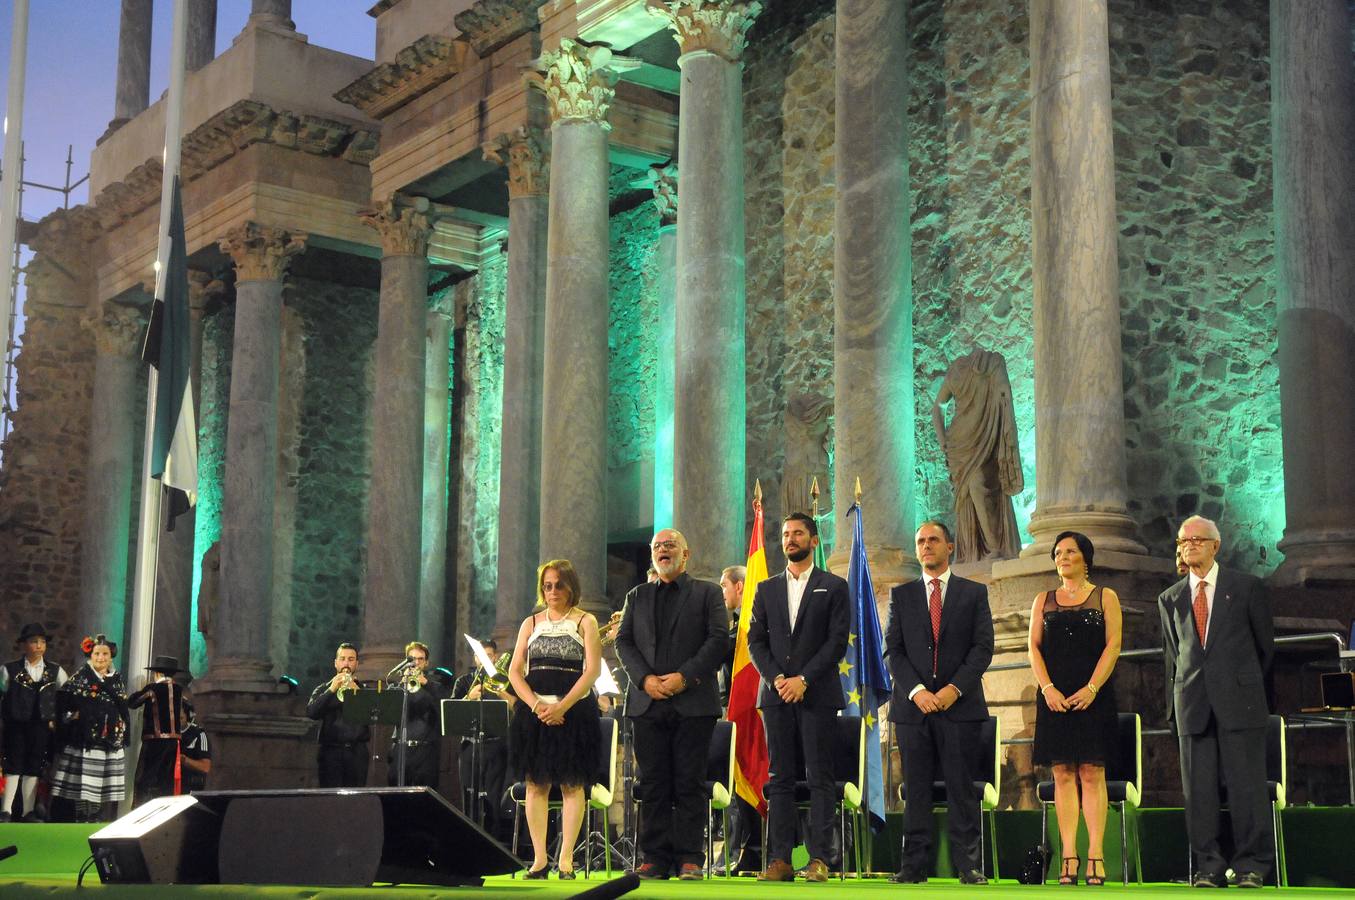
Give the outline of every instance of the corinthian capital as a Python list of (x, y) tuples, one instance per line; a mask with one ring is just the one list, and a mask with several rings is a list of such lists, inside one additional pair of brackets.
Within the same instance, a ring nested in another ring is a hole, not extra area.
[(381, 238), (383, 256), (417, 256), (426, 257), (428, 244), (435, 216), (430, 201), (424, 197), (403, 198), (397, 195), (387, 200), (382, 207), (363, 210), (358, 214), (365, 224), (377, 230)]
[(663, 163), (651, 165), (649, 169), (649, 178), (654, 196), (655, 206), (660, 215), (661, 225), (666, 226), (676, 224), (678, 208), (678, 166), (671, 161)]
[(285, 276), (291, 257), (303, 251), (308, 237), (305, 233), (249, 222), (228, 231), (218, 242), (219, 246), (234, 262), (237, 282), (251, 281), (280, 280)]
[(647, 8), (649, 12), (665, 20), (675, 32), (674, 36), (679, 45), (681, 54), (703, 51), (717, 55), (731, 62), (739, 62), (746, 45), (746, 33), (763, 7), (757, 0), (648, 0)]
[(640, 66), (639, 60), (615, 55), (605, 45), (590, 45), (566, 38), (561, 41), (559, 50), (545, 52), (532, 64), (537, 71), (527, 74), (528, 80), (546, 94), (550, 107), (552, 122), (584, 121), (602, 125), (606, 129), (611, 128), (606, 120), (610, 104), (615, 95), (614, 86), (618, 72)]
[(501, 134), (482, 145), (483, 156), (489, 161), (506, 166), (508, 170), (510, 199), (533, 196), (546, 196), (549, 191), (549, 176), (550, 154), (544, 135), (539, 129), (521, 126), (510, 133)]
[(80, 319), (80, 325), (91, 333), (95, 340), (96, 350), (99, 355), (126, 358), (134, 358), (139, 355), (144, 337), (145, 319), (140, 309), (104, 301)]

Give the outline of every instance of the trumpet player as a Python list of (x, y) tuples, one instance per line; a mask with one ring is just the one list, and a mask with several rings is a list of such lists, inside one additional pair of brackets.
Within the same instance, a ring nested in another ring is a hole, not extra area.
[[(437, 790), (439, 778), (440, 746), (440, 702), (444, 696), (444, 689), (438, 681), (428, 677), (429, 651), (427, 644), (413, 640), (404, 647), (408, 666), (400, 682), (391, 684), (391, 688), (408, 692), (407, 725), (403, 738), (405, 745), (405, 786), (426, 786)], [(398, 744), (401, 736), (397, 728), (388, 757), (388, 785), (398, 785)]]
[(317, 760), (319, 780), (321, 788), (364, 787), (367, 782), (369, 731), (368, 725), (354, 726), (341, 720), (342, 702), (360, 687), (356, 674), (359, 663), (358, 651), (352, 643), (344, 642), (338, 646), (334, 660), (335, 676), (314, 688), (307, 707), (307, 716), (321, 722), (318, 741)]

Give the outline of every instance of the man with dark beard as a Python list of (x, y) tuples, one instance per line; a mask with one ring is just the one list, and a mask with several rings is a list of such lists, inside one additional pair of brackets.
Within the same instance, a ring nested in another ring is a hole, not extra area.
[(359, 688), (355, 673), (359, 662), (357, 649), (353, 644), (345, 642), (338, 646), (334, 660), (335, 676), (315, 687), (307, 707), (307, 717), (320, 720), (317, 757), (319, 783), (322, 788), (364, 787), (367, 781), (369, 728), (366, 724), (355, 726), (342, 720), (343, 701)]
[(702, 879), (704, 821), (706, 816), (704, 781), (706, 757), (716, 718), (720, 715), (716, 671), (726, 655), (728, 644), (727, 617), (718, 585), (690, 578), (685, 571), (690, 553), (683, 535), (667, 528), (656, 533), (650, 546), (657, 580), (637, 586), (628, 594), (615, 647), (631, 679), (625, 715), (633, 721), (635, 755), (642, 776), (635, 792), (642, 805), (640, 845), (645, 861), (636, 871), (642, 879), (665, 879), (675, 872), (682, 880)]
[(767, 865), (758, 880), (792, 881), (795, 873), (790, 863), (796, 827), (795, 791), (797, 750), (802, 750), (810, 793), (810, 826), (806, 844), (811, 858), (803, 873), (807, 881), (826, 882), (833, 838), (834, 787), (832, 758), (835, 718), (846, 702), (836, 668), (846, 652), (850, 627), (848, 583), (840, 577), (813, 567), (812, 553), (819, 542), (817, 526), (812, 517), (798, 511), (783, 519), (782, 548), (789, 562), (785, 574), (764, 579), (756, 588), (748, 634), (749, 654), (762, 679), (758, 705), (762, 711), (772, 774), (764, 790), (768, 805)]

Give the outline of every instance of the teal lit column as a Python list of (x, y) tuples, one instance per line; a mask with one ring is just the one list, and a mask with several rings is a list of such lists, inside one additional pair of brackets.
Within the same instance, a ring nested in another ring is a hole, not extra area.
[(1286, 528), (1279, 546), (1286, 556), (1273, 578), (1283, 584), (1355, 580), (1355, 479), (1351, 478), (1350, 461), (1355, 452), (1355, 333), (1355, 258), (1350, 239), (1355, 232), (1355, 89), (1350, 47), (1350, 17), (1344, 0), (1312, 0), (1302, 3), (1270, 2), (1272, 128), (1279, 351)]
[(724, 0), (671, 0), (649, 7), (668, 22), (680, 47), (681, 84), (678, 147), (680, 208), (677, 227), (676, 285), (673, 525), (684, 533), (692, 550), (689, 571), (696, 577), (717, 580), (722, 569), (747, 557), (743, 512), (748, 505), (746, 486), (745, 267), (742, 64), (746, 33), (763, 7), (761, 3)]
[[(908, 96), (906, 4), (861, 0), (838, 0), (836, 10), (835, 87), (835, 164), (834, 353), (835, 477), (833, 500), (840, 535), (850, 535), (850, 523), (843, 518), (854, 498), (854, 485), (859, 477), (870, 540), (871, 568), (878, 593), (915, 575), (913, 471), (915, 458), (910, 218), (906, 104), (899, 99)], [(850, 540), (838, 540), (830, 565), (845, 575), (850, 552)]]
[[(494, 637), (507, 649), (515, 638), (518, 626), (535, 603), (535, 569), (539, 561), (541, 502), (542, 375), (544, 360), (550, 153), (545, 135), (537, 128), (523, 126), (484, 145), (485, 158), (508, 167), (509, 212), (505, 303), (503, 391), (498, 524), (497, 598)], [(540, 99), (529, 94), (529, 111)]]
[(452, 290), (448, 289), (430, 298), (426, 319), (426, 331), (423, 434), (424, 438), (420, 570), (417, 633), (429, 646), (431, 659), (442, 660), (454, 658), (445, 645), (446, 579), (449, 460), (450, 452), (450, 336), (453, 313)]
[(656, 280), (655, 289), (658, 318), (656, 334), (654, 502), (653, 520), (655, 531), (669, 526), (673, 522), (674, 482), (674, 419), (676, 364), (675, 282), (678, 186), (677, 166), (671, 163), (650, 166), (649, 175), (660, 220), (656, 258)]

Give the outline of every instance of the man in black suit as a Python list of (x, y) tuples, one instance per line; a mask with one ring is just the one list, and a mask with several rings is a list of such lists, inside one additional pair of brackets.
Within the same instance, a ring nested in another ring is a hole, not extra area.
[(819, 541), (816, 523), (810, 516), (796, 511), (783, 520), (782, 547), (788, 561), (786, 572), (763, 581), (756, 587), (748, 633), (749, 654), (762, 679), (757, 706), (762, 710), (771, 769), (764, 791), (768, 806), (767, 864), (758, 880), (791, 882), (795, 875), (790, 863), (797, 820), (793, 790), (797, 779), (797, 750), (802, 749), (810, 795), (810, 827), (806, 842), (811, 859), (803, 872), (807, 881), (826, 882), (833, 838), (834, 787), (832, 754), (835, 719), (845, 702), (837, 667), (845, 655), (851, 623), (847, 581), (813, 566), (812, 554)]
[(1195, 515), (1182, 524), (1176, 541), (1190, 574), (1158, 596), (1163, 638), (1169, 725), (1178, 733), (1188, 833), (1195, 870), (1194, 887), (1224, 887), (1227, 864), (1219, 845), (1220, 777), (1227, 790), (1235, 849), (1232, 864), (1239, 887), (1261, 887), (1274, 862), (1274, 849), (1268, 826), (1265, 759), (1265, 731), (1269, 712), (1263, 679), (1273, 657), (1273, 624), (1269, 602), (1261, 581), (1249, 575), (1219, 567), (1216, 560), (1221, 538), (1216, 523)]
[(690, 554), (685, 537), (674, 529), (665, 529), (655, 535), (650, 547), (657, 580), (637, 586), (628, 593), (615, 647), (630, 679), (625, 715), (632, 720), (635, 754), (641, 777), (635, 792), (641, 803), (640, 847), (645, 860), (636, 873), (645, 879), (665, 879), (675, 872), (682, 880), (702, 879), (704, 821), (706, 816), (704, 777), (709, 744), (720, 709), (716, 673), (728, 650), (727, 619), (718, 585), (690, 578), (685, 571)]
[(922, 578), (893, 587), (885, 643), (894, 684), (889, 717), (898, 727), (906, 795), (901, 869), (889, 879), (896, 883), (924, 883), (931, 868), (932, 826), (932, 787), (939, 767), (948, 795), (947, 823), (952, 864), (963, 884), (986, 884), (980, 856), (980, 801), (974, 782), (979, 770), (980, 729), (989, 716), (981, 680), (994, 652), (994, 633), (986, 586), (954, 575), (948, 566), (955, 547), (949, 528), (939, 521), (927, 521), (915, 532), (916, 554), (923, 570)]
[(321, 721), (318, 739), (317, 764), (320, 788), (362, 787), (366, 785), (369, 759), (368, 746), (371, 732), (367, 724), (351, 725), (342, 718), (343, 699), (360, 689), (356, 676), (359, 659), (357, 648), (351, 642), (339, 643), (334, 661), (335, 674), (331, 679), (316, 686), (311, 695), (307, 707), (307, 717)]

